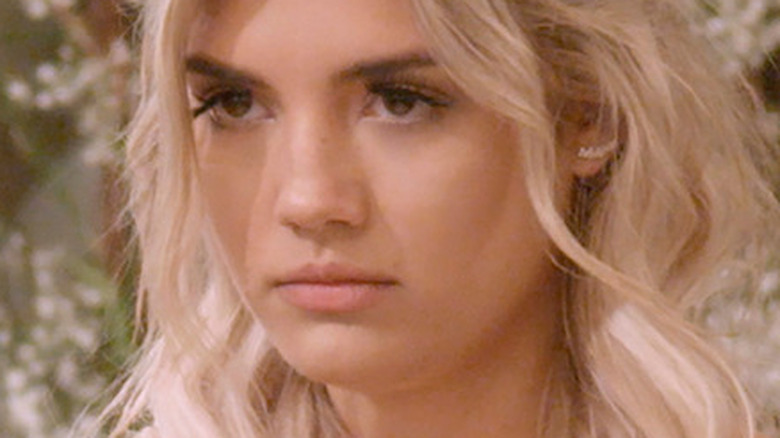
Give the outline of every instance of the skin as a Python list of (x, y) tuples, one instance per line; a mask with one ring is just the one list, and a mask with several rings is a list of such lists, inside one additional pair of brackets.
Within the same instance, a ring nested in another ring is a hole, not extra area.
[[(378, 0), (229, 0), (204, 13), (196, 27), (187, 53), (190, 69), (188, 80), (193, 108), (202, 108), (194, 123), (201, 185), (219, 248), (248, 308), (262, 321), (273, 344), (293, 367), (312, 380), (326, 383), (336, 408), (353, 435), (361, 437), (534, 437), (546, 381), (554, 366), (560, 331), (560, 279), (550, 260), (551, 245), (534, 216), (525, 185), (515, 126), (475, 102), (455, 86), (439, 66), (416, 62), (381, 79), (354, 68), (388, 60), (425, 59), (429, 47), (414, 22), (411, 5), (404, 1)], [(359, 311), (326, 313), (304, 311), (281, 298), (272, 280), (305, 264), (343, 263), (395, 280), (376, 303)], [(376, 94), (377, 81), (435, 96), (435, 104), (395, 91)], [(567, 160), (564, 179), (591, 168), (593, 163), (574, 165)]]

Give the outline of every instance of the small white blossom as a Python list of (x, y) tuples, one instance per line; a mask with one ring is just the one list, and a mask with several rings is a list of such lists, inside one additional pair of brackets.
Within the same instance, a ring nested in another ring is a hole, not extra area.
[(73, 395), (84, 402), (89, 402), (106, 387), (107, 382), (99, 376), (95, 376), (90, 380), (83, 380), (79, 382), (80, 383), (72, 388), (71, 387)]
[(20, 391), (27, 386), (28, 379), (27, 378), (27, 374), (19, 368), (15, 368), (10, 370), (5, 373), (5, 385), (8, 390), (12, 393)]
[(35, 306), (38, 317), (44, 320), (49, 320), (55, 317), (57, 310), (56, 304), (56, 300), (49, 295), (43, 294), (38, 294), (35, 299)]
[(76, 55), (76, 52), (73, 46), (69, 44), (66, 44), (61, 46), (58, 50), (58, 54), (61, 59), (66, 62), (70, 62), (73, 61)]
[(49, 268), (44, 269), (39, 269), (35, 271), (34, 276), (36, 281), (36, 285), (39, 290), (45, 293), (52, 294), (56, 289), (56, 284), (54, 274)]
[(106, 142), (96, 142), (82, 150), (81, 155), (82, 162), (89, 167), (95, 167), (104, 164), (110, 163), (114, 161), (115, 155), (113, 151), (109, 146), (111, 145)]
[(58, 78), (58, 70), (53, 64), (49, 63), (42, 63), (36, 70), (36, 76), (37, 80), (44, 84), (49, 85), (53, 84)]
[(47, 17), (50, 11), (47, 3), (43, 0), (24, 0), (22, 4), (27, 15), (32, 19), (36, 20), (40, 20)]
[(56, 102), (54, 98), (50, 93), (46, 92), (40, 92), (35, 98), (35, 106), (42, 110), (49, 110), (54, 108)]
[(72, 340), (82, 351), (92, 351), (97, 345), (98, 337), (96, 331), (87, 327), (73, 326), (68, 328), (68, 338)]
[(57, 383), (62, 386), (68, 388), (76, 387), (80, 383), (78, 379), (78, 367), (72, 357), (67, 357), (59, 363), (56, 369), (56, 375)]
[(22, 80), (14, 79), (9, 81), (6, 87), (6, 94), (10, 100), (19, 103), (23, 104), (27, 104), (32, 97), (32, 91), (28, 83)]
[(742, 70), (745, 65), (755, 67), (761, 63), (767, 53), (780, 44), (780, 20), (770, 18), (776, 17), (780, 9), (780, 5), (762, 0), (714, 0), (709, 3), (718, 11), (717, 15), (709, 19), (703, 26), (704, 33), (710, 38), (718, 42), (725, 56), (724, 67), (729, 71), (734, 72)]
[(93, 287), (80, 286), (76, 288), (78, 296), (82, 303), (91, 308), (97, 307), (103, 303), (103, 293), (99, 290)]
[(780, 290), (780, 271), (772, 271), (766, 274), (765, 274), (760, 283), (759, 290), (762, 295), (767, 295)]
[(71, 103), (75, 101), (77, 96), (72, 88), (65, 86), (61, 86), (63, 87), (58, 87), (52, 90), (52, 94), (53, 98), (58, 105), (63, 106)]
[(111, 64), (115, 66), (124, 66), (128, 65), (132, 60), (132, 56), (129, 48), (127, 44), (124, 40), (118, 39), (112, 43), (109, 53), (109, 59)]
[(47, 424), (44, 407), (47, 391), (45, 387), (39, 385), (28, 388), (24, 391), (11, 394), (8, 399), (8, 405), (10, 413), (10, 420), (22, 427), (27, 431), (27, 436), (32, 437), (44, 436), (43, 425)]

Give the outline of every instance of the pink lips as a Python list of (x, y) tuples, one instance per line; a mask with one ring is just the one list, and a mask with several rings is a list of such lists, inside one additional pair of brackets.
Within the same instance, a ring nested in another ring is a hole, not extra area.
[(398, 285), (397, 281), (384, 275), (368, 272), (352, 266), (333, 264), (316, 265), (310, 264), (288, 273), (273, 283), (274, 290), (279, 293), (282, 298), (290, 304), (304, 310), (323, 313), (336, 313), (353, 312), (369, 308), (382, 299), (388, 289)]

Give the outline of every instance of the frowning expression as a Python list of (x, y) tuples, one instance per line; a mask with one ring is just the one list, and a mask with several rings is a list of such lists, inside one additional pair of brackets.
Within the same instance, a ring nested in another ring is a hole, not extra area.
[(226, 0), (201, 15), (187, 52), (188, 84), (193, 108), (200, 177), (209, 217), (245, 303), (266, 327), (270, 340), (293, 366), (314, 379), (345, 385), (373, 385), (377, 376), (403, 386), (512, 350), (527, 348), (553, 329), (557, 316), (557, 296), (550, 287), (553, 270), (548, 256), (549, 244), (532, 211), (524, 181), (516, 126), (477, 104), (453, 83), (431, 55), (429, 46), (416, 26), (411, 5), (402, 0)]

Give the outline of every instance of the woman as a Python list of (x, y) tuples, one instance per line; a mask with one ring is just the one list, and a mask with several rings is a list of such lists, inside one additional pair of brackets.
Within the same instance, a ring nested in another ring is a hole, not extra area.
[(143, 259), (140, 304), (148, 317), (142, 353), (106, 414), (119, 413), (112, 437), (134, 430), (160, 437), (756, 437), (748, 399), (723, 358), (689, 320), (707, 297), (749, 280), (777, 236), (778, 208), (766, 181), (770, 151), (752, 124), (754, 110), (745, 89), (723, 79), (705, 46), (689, 34), (686, 9), (676, 0), (473, 0), (467, 1), (305, 0), (150, 0), (145, 6), (142, 101), (127, 145), (132, 202)]

